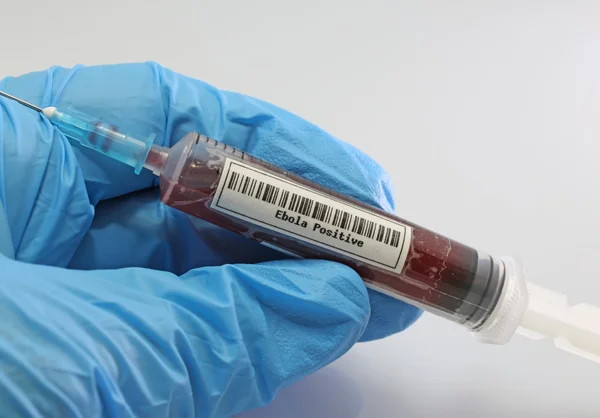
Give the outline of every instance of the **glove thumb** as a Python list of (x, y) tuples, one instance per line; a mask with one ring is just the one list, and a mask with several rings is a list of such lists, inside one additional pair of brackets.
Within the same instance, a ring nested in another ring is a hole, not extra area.
[(366, 289), (357, 274), (347, 267), (330, 262), (310, 260), (285, 260), (252, 265), (230, 265), (197, 269), (179, 277), (169, 273), (144, 269), (128, 269), (104, 271), (77, 271), (18, 262), (0, 256), (0, 314), (6, 325), (0, 328), (0, 409), (8, 416), (54, 417), (59, 416), (87, 417), (91, 416), (150, 417), (186, 416), (224, 417), (267, 404), (280, 389), (323, 367), (342, 355), (361, 337), (369, 316), (369, 304)]

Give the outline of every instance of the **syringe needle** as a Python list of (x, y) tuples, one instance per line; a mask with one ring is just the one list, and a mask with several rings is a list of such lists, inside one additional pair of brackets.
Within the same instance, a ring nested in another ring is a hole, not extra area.
[(2, 91), (0, 91), (0, 96), (3, 96), (9, 99), (17, 102), (22, 105), (41, 113), (43, 112), (43, 109), (39, 107), (25, 101)]

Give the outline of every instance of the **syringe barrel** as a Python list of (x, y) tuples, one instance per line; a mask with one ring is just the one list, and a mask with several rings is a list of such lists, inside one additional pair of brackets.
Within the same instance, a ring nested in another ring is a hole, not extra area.
[(164, 203), (199, 219), (218, 225), (298, 257), (327, 259), (348, 265), (358, 272), (369, 287), (475, 330), (485, 323), (500, 297), (504, 282), (504, 264), (500, 260), (410, 222), (309, 181), (235, 149), (196, 133), (190, 133), (170, 149), (160, 176), (161, 197)]

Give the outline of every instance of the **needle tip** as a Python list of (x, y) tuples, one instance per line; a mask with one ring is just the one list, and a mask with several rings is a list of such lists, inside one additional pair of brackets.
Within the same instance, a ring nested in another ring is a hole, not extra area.
[(34, 110), (38, 112), (43, 113), (43, 109), (28, 102), (2, 91), (0, 91), (0, 96), (2, 96), (11, 100), (15, 101), (20, 104)]

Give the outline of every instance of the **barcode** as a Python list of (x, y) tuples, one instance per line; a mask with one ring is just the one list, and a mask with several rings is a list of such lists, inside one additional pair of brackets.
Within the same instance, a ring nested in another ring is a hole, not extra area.
[(227, 188), (240, 193), (296, 213), (351, 232), (377, 241), (396, 248), (399, 246), (402, 234), (397, 230), (331, 206), (297, 194), (241, 173), (231, 171), (231, 175), (227, 183)]

